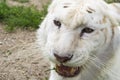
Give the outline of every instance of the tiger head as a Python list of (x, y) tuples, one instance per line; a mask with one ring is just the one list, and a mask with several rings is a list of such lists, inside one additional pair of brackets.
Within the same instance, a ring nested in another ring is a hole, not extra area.
[[(49, 5), (48, 13), (37, 32), (38, 42), (40, 44), (41, 48), (46, 56), (49, 58), (52, 64), (52, 68), (56, 68), (56, 72), (60, 75), (66, 77), (73, 77), (83, 72), (84, 73), (85, 68), (89, 68), (85, 66), (87, 66), (91, 64), (93, 65), (100, 62), (98, 61), (101, 60), (101, 62), (105, 62), (109, 61), (114, 54), (113, 53), (115, 47), (113, 46), (114, 42), (113, 39), (118, 29), (119, 24), (117, 19), (118, 15), (113, 11), (111, 11), (111, 7), (108, 4), (101, 0), (54, 0), (50, 6)], [(106, 57), (104, 59), (104, 56), (108, 56)], [(98, 66), (103, 66), (99, 64)]]

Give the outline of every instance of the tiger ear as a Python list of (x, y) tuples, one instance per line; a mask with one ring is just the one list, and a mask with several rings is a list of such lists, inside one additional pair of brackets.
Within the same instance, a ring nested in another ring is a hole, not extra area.
[(117, 26), (115, 27), (120, 26), (120, 10), (119, 12), (120, 8), (120, 4), (118, 3), (110, 3), (112, 4), (107, 4), (105, 5), (106, 9), (104, 8), (105, 7), (101, 8), (103, 12), (105, 15), (106, 16), (107, 16), (112, 24), (112, 26)]
[(114, 18), (120, 23), (120, 4), (118, 3), (117, 3), (108, 4), (111, 6), (111, 12), (113, 16), (114, 14)]

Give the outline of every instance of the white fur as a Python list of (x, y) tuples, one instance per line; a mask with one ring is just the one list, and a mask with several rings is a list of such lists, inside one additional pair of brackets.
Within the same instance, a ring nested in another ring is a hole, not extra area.
[[(78, 76), (73, 77), (69, 78), (58, 75), (54, 70), (51, 71), (50, 78), (49, 80), (120, 80), (120, 33), (119, 29), (120, 17), (119, 13), (120, 9), (117, 9), (119, 8), (120, 4), (116, 4), (115, 4), (113, 7), (113, 4), (108, 4), (101, 0), (53, 0), (52, 4), (49, 7), (48, 13), (37, 32), (37, 40), (43, 52), (51, 61), (51, 68), (54, 68), (56, 64), (60, 64), (59, 63), (56, 59), (53, 54), (56, 53), (61, 56), (65, 56), (71, 54), (73, 55), (72, 59), (63, 65), (75, 67), (81, 66), (85, 69), (82, 70)], [(83, 28), (86, 28), (84, 27), (89, 27), (94, 29), (95, 31), (89, 34), (85, 33), (80, 37), (80, 34)], [(62, 24), (60, 28), (59, 28), (52, 22), (56, 19), (59, 20)], [(119, 7), (117, 8), (114, 6), (116, 5)], [(89, 13), (90, 10), (93, 13)], [(65, 6), (66, 8), (63, 7)]]

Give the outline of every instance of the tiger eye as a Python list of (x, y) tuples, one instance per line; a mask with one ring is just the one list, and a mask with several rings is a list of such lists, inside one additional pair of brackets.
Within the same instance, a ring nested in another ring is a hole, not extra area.
[(53, 21), (56, 26), (58, 26), (59, 29), (61, 26), (61, 22), (57, 20), (55, 20)]
[(88, 28), (84, 28), (82, 31), (82, 32), (87, 33), (92, 33), (94, 30), (90, 28), (86, 27)]
[(83, 29), (80, 35), (81, 36), (85, 33), (89, 33), (89, 34), (93, 32), (94, 30), (94, 29), (86, 27), (86, 28)]

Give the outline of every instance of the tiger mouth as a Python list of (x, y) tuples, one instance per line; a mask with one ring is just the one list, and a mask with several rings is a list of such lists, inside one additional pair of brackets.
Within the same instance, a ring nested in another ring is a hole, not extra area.
[(80, 67), (71, 67), (65, 66), (61, 64), (62, 65), (56, 65), (56, 72), (60, 75), (66, 77), (74, 77), (78, 75), (80, 73), (81, 69)]

